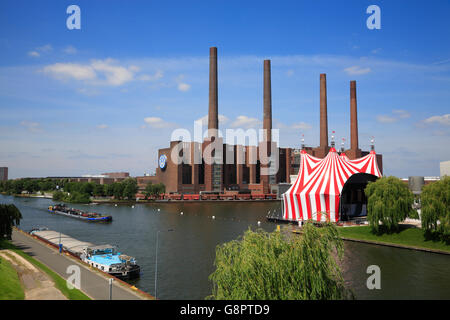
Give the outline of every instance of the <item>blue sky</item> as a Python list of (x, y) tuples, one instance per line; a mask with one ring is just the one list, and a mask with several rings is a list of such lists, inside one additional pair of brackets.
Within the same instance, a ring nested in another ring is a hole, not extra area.
[[(302, 133), (307, 145), (317, 146), (319, 138), (319, 73), (327, 73), (329, 131), (335, 130), (337, 139), (346, 138), (349, 142), (349, 80), (357, 80), (358, 113), (360, 148), (368, 150), (371, 135), (376, 139), (376, 151), (383, 154), (385, 174), (406, 177), (412, 175), (439, 176), (439, 162), (450, 159), (448, 145), (450, 134), (450, 27), (447, 18), (450, 8), (449, 1), (307, 1), (90, 1), (3, 1), (0, 5), (0, 166), (9, 166), (10, 178), (34, 176), (76, 175), (114, 171), (129, 171), (133, 176), (154, 171), (157, 164), (157, 148), (167, 147), (174, 128), (185, 128), (192, 131), (194, 121), (205, 116), (208, 109), (208, 47), (218, 46), (220, 128), (259, 128), (262, 120), (262, 97), (263, 59), (272, 59), (272, 98), (274, 127), (280, 130), (281, 146), (299, 147)], [(366, 8), (374, 3), (381, 8), (381, 30), (368, 30)], [(67, 30), (67, 6), (77, 4), (81, 10), (81, 30)]]

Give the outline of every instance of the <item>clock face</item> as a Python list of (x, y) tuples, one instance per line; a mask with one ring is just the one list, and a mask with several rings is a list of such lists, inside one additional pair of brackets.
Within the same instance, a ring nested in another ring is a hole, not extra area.
[(167, 159), (166, 154), (165, 156), (164, 154), (160, 156), (159, 161), (159, 166), (161, 169), (165, 169), (165, 168), (167, 164)]

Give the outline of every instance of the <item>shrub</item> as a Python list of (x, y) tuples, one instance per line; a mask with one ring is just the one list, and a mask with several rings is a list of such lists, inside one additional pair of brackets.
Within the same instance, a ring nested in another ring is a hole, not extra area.
[[(408, 186), (399, 179), (391, 176), (392, 177), (383, 177), (374, 182), (369, 182), (365, 190), (365, 193), (368, 200), (367, 207), (367, 219), (371, 227), (373, 232), (390, 231), (398, 230), (398, 224), (403, 221), (409, 216), (414, 217), (414, 212), (412, 208), (414, 197)], [(384, 226), (380, 229), (380, 222)]]
[(445, 238), (450, 239), (450, 177), (446, 176), (440, 180), (425, 186), (423, 188), (421, 196), (421, 213), (422, 227), (425, 231), (432, 232), (437, 232)]
[(7, 239), (11, 239), (12, 229), (13, 226), (18, 226), (22, 217), (21, 213), (17, 207), (13, 204), (0, 204), (0, 239), (6, 238)]
[(65, 194), (64, 193), (60, 191), (57, 191), (53, 193), (53, 200), (56, 201), (63, 201), (65, 197)]
[(208, 277), (213, 283), (213, 292), (209, 299), (257, 300), (282, 299), (293, 299), (297, 300), (312, 299), (343, 299), (352, 297), (352, 293), (345, 288), (340, 269), (333, 256), (333, 252), (337, 252), (337, 257), (342, 259), (343, 251), (343, 245), (335, 226), (329, 223), (320, 228), (308, 223), (303, 228), (303, 234), (299, 236), (276, 231), (269, 233), (260, 229), (255, 232), (248, 229), (242, 238), (220, 245), (216, 248), (215, 271)]

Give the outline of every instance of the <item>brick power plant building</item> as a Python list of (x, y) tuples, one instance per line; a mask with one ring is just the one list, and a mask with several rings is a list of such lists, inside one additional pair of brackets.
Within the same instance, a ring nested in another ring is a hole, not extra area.
[[(263, 121), (264, 139), (256, 146), (224, 144), (217, 134), (218, 126), (218, 85), (217, 62), (217, 47), (210, 47), (208, 135), (202, 142), (189, 142), (171, 141), (169, 148), (159, 149), (158, 154), (160, 164), (156, 170), (156, 176), (146, 177), (138, 177), (138, 182), (141, 187), (148, 182), (156, 183), (161, 182), (166, 186), (166, 193), (184, 194), (185, 199), (189, 194), (210, 193), (217, 193), (234, 194), (245, 193), (255, 195), (263, 195), (275, 193), (280, 183), (290, 183), (290, 176), (298, 174), (299, 162), (298, 149), (288, 148), (281, 148), (272, 141), (271, 60), (264, 60), (263, 67), (264, 72), (263, 109)], [(320, 145), (315, 148), (301, 146), (305, 152), (319, 158), (325, 157), (330, 149), (328, 135), (326, 74), (320, 74)], [(360, 150), (358, 144), (357, 104), (356, 95), (356, 81), (350, 81), (350, 123), (351, 141), (349, 150), (345, 150), (346, 155), (351, 159), (359, 158), (371, 152)], [(261, 161), (260, 156), (261, 147), (269, 150), (268, 154), (278, 150), (277, 162), (278, 172), (268, 175), (263, 173), (267, 167), (267, 161)], [(211, 143), (216, 143), (223, 152), (223, 162), (215, 163), (203, 153)], [(181, 144), (184, 149), (179, 154), (185, 160), (181, 163), (176, 163), (170, 159), (173, 152), (178, 153)], [(377, 155), (377, 163), (382, 171), (382, 155)], [(197, 153), (205, 155), (203, 159), (195, 162)]]

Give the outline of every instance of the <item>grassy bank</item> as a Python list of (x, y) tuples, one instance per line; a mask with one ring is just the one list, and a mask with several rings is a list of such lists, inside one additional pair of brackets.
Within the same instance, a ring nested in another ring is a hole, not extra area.
[(399, 245), (418, 248), (438, 250), (450, 252), (450, 245), (447, 245), (445, 242), (437, 240), (427, 240), (422, 229), (401, 226), (399, 233), (381, 234), (382, 235), (373, 234), (369, 226), (357, 226), (355, 227), (343, 227), (339, 228), (339, 233), (342, 237), (352, 239)]
[(0, 257), (0, 300), (23, 300), (25, 296), (20, 280), (16, 271), (9, 261)]
[[(15, 252), (20, 255), (31, 263), (35, 266), (40, 269), (48, 275), (54, 282), (56, 288), (60, 290), (62, 294), (66, 296), (70, 300), (89, 300), (91, 299), (79, 290), (75, 289), (69, 289), (66, 284), (66, 280), (64, 279), (45, 265), (33, 258), (16, 247), (8, 241), (4, 240), (0, 240), (0, 249), (9, 249)], [(0, 283), (4, 284), (1, 280)]]

